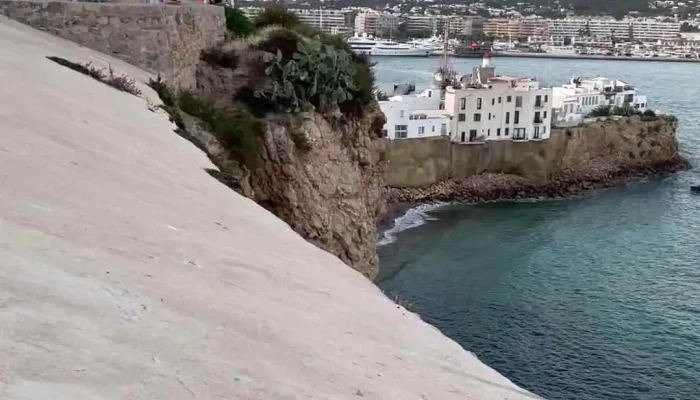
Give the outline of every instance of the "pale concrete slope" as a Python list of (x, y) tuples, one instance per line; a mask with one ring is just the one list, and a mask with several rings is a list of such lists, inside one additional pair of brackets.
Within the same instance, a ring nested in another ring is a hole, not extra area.
[(211, 166), (203, 153), (173, 133), (166, 116), (148, 111), (145, 100), (117, 91), (45, 59), (46, 55), (60, 55), (72, 60), (112, 62), (118, 70), (143, 79), (148, 75), (123, 63), (0, 18), (0, 308), (0, 399), (9, 399), (355, 399), (510, 399), (533, 398), (417, 317), (390, 302), (370, 282), (332, 256), (307, 243), (277, 218), (212, 179), (202, 168)]

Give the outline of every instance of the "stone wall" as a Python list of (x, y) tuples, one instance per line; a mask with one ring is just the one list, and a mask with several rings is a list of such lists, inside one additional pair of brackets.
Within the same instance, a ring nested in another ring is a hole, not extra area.
[(678, 150), (675, 132), (675, 124), (661, 119), (654, 121), (642, 121), (636, 117), (590, 123), (583, 126), (553, 130), (550, 139), (530, 142), (492, 141), (482, 144), (453, 144), (446, 138), (387, 141), (388, 165), (386, 179), (387, 186), (400, 187), (422, 187), (450, 179), (464, 178), (482, 173), (503, 173), (521, 176), (535, 183), (545, 183), (554, 175), (595, 160), (605, 160), (619, 165), (646, 162), (660, 162), (669, 160), (676, 156)]
[(107, 3), (51, 2), (0, 0), (0, 14), (28, 25), (103, 53), (112, 55), (150, 72), (159, 73), (175, 86), (193, 87), (195, 83), (195, 69), (202, 49), (215, 45), (225, 35), (225, 20), (223, 7), (200, 5), (175, 6), (158, 4), (125, 4)]

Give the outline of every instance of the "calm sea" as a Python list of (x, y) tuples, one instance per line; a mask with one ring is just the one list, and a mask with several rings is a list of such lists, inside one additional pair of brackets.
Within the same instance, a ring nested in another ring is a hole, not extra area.
[[(623, 400), (700, 399), (700, 195), (691, 195), (689, 185), (700, 184), (700, 171), (694, 170), (671, 176), (646, 180), (568, 200), (463, 206), (425, 207), (411, 210), (383, 240), (379, 284), (382, 289), (413, 302), (416, 313), (520, 386), (549, 399), (608, 399)], [(499, 74), (537, 77), (546, 85), (560, 84), (575, 76), (622, 78), (648, 94), (652, 108), (673, 112), (680, 120), (679, 140), (683, 152), (695, 166), (700, 164), (700, 64), (670, 63), (513, 59), (492, 59)], [(438, 59), (379, 59), (375, 69), (381, 88), (389, 88), (392, 83), (414, 82), (419, 88), (428, 87)], [(466, 73), (480, 60), (456, 60), (455, 67)]]

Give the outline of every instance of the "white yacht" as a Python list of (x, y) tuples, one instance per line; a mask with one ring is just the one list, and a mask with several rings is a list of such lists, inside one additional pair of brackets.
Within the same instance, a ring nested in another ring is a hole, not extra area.
[(575, 55), (577, 54), (576, 49), (575, 47), (571, 46), (547, 46), (545, 50), (547, 54), (560, 55)]
[(417, 44), (401, 43), (391, 40), (377, 39), (364, 35), (366, 36), (356, 36), (351, 38), (347, 41), (350, 45), (353, 51), (359, 54), (366, 54), (372, 56), (420, 56), (425, 57), (430, 55), (436, 49), (431, 46), (425, 46)]

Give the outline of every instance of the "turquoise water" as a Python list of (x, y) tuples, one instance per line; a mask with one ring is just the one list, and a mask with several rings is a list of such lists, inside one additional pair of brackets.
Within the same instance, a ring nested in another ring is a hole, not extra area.
[[(550, 399), (700, 399), (700, 196), (689, 193), (690, 184), (700, 184), (700, 172), (693, 170), (667, 177), (653, 178), (567, 200), (480, 205), (476, 206), (453, 205), (409, 212), (393, 235), (394, 242), (381, 246), (380, 288), (414, 302), (413, 308), (426, 320), (520, 386)], [(680, 119), (679, 140), (684, 153), (694, 165), (700, 165), (699, 85), (693, 78), (700, 75), (700, 65), (659, 63), (552, 60), (495, 59), (498, 73), (539, 77), (546, 85), (562, 82), (576, 75), (617, 77), (628, 81), (649, 94), (652, 107), (674, 112)], [(427, 85), (437, 60), (381, 59), (375, 69), (381, 84), (414, 81), (419, 87)], [(479, 60), (464, 60), (455, 64), (465, 71)]]

